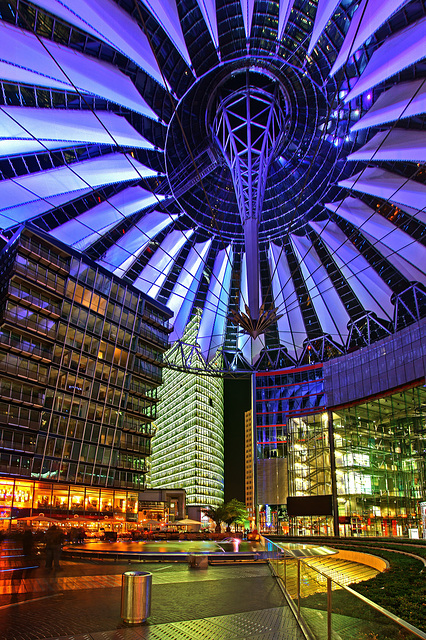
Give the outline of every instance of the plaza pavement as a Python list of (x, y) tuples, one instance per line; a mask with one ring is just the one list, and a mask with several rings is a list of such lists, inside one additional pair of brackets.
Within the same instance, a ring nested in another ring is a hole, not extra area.
[[(187, 563), (129, 563), (104, 561), (92, 562), (61, 560), (61, 570), (48, 572), (42, 567), (42, 556), (36, 556), (33, 562), (25, 562), (30, 566), (41, 565), (33, 569), (21, 570), (23, 558), (10, 542), (3, 543), (0, 573), (0, 640), (38, 640), (54, 638), (80, 640), (304, 640), (275, 580), (266, 564), (234, 564), (230, 566), (211, 566), (206, 570), (188, 568)], [(150, 571), (153, 577), (151, 615), (146, 624), (130, 627), (120, 619), (121, 577), (123, 572), (129, 570)]]

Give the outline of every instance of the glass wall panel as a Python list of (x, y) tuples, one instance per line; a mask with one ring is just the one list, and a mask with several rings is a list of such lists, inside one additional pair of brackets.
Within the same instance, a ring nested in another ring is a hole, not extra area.
[(88, 513), (92, 512), (99, 511), (100, 503), (100, 489), (91, 489), (87, 488), (86, 491), (86, 501), (85, 499), (86, 507), (86, 512)]
[(34, 495), (33, 508), (40, 510), (45, 509), (51, 510), (52, 502), (52, 485), (47, 483), (36, 483), (34, 487)]
[(62, 487), (58, 488), (54, 487), (53, 490), (53, 508), (56, 510), (62, 510), (67, 511), (69, 507), (69, 491), (68, 487)]
[(33, 486), (31, 482), (16, 481), (15, 484), (14, 496), (14, 500), (13, 507), (21, 509), (28, 509), (32, 507), (33, 491)]
[(419, 506), (425, 479), (424, 453), (426, 446), (425, 417), (426, 390), (420, 386), (340, 410), (333, 414), (333, 423), (336, 454), (336, 477), (341, 535), (373, 535), (394, 536), (409, 535), (411, 529), (417, 527), (419, 522)]
[(111, 513), (113, 512), (113, 506), (114, 492), (109, 490), (101, 489), (101, 498), (100, 509), (102, 512)]
[(85, 492), (84, 488), (77, 487), (71, 486), (70, 489), (70, 509), (73, 511), (79, 511), (84, 512), (84, 500)]

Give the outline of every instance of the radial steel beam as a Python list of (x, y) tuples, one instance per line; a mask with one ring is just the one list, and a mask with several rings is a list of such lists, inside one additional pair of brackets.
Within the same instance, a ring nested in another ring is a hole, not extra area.
[(259, 282), (259, 240), (258, 235), (269, 168), (285, 132), (286, 114), (285, 101), (278, 85), (272, 93), (252, 85), (249, 71), (246, 71), (246, 86), (219, 99), (217, 110), (212, 129), (213, 137), (230, 170), (233, 182), (243, 230), (247, 260), (248, 297), (247, 304), (252, 319), (256, 320), (259, 316), (260, 303)]

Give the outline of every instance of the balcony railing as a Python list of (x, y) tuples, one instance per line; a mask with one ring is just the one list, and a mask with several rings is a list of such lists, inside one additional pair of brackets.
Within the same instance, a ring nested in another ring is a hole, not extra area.
[(374, 638), (386, 640), (398, 639), (411, 640), (415, 638), (426, 638), (425, 633), (333, 578), (310, 565), (307, 558), (297, 557), (284, 548), (262, 537), (266, 551), (264, 555), (287, 600), (306, 637), (312, 640), (352, 640), (356, 638)]
[(40, 284), (44, 285), (55, 292), (55, 294), (62, 296), (65, 294), (65, 283), (63, 279), (58, 280), (53, 274), (45, 274), (41, 273), (36, 269), (30, 266), (26, 266), (19, 263), (16, 263), (15, 267), (16, 273), (25, 277), (33, 280)]
[(24, 353), (28, 355), (33, 356), (38, 359), (38, 358), (51, 361), (53, 354), (53, 348), (44, 348), (38, 345), (3, 334), (0, 334), (0, 343), (11, 348), (14, 352)]
[(20, 242), (20, 248), (23, 253), (27, 252), (31, 253), (40, 258), (45, 260), (49, 265), (53, 265), (58, 268), (66, 272), (68, 271), (68, 265), (66, 260), (65, 260), (55, 253), (37, 243), (34, 242), (24, 237), (21, 237)]

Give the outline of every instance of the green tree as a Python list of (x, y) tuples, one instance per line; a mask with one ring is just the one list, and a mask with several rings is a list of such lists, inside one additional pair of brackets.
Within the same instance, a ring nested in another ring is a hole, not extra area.
[(206, 509), (203, 509), (203, 513), (212, 520), (216, 524), (215, 530), (216, 534), (221, 532), (221, 523), (226, 521), (226, 517), (229, 515), (224, 503), (223, 503), (215, 507), (210, 506)]
[(235, 524), (236, 531), (238, 529), (238, 525), (244, 525), (244, 522), (249, 518), (246, 506), (244, 503), (234, 498), (228, 502), (224, 505), (227, 515), (224, 519), (227, 525), (227, 531), (230, 531), (231, 524)]

